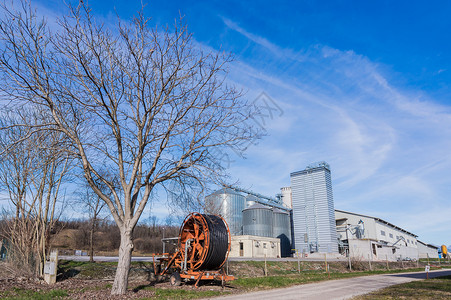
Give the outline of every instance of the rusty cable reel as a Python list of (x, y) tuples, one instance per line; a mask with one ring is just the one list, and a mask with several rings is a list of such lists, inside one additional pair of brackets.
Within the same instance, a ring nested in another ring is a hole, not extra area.
[(179, 239), (179, 247), (181, 255), (181, 261), (182, 269), (189, 270), (215, 270), (220, 269), (227, 259), (228, 252), (230, 243), (229, 239), (230, 237), (228, 227), (225, 222), (220, 216), (196, 213), (188, 215), (180, 229)]

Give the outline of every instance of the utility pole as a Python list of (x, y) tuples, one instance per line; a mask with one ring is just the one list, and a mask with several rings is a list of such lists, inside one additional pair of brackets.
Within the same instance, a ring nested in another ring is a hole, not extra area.
[(265, 265), (264, 266), (264, 273), (265, 277), (268, 276), (267, 267), (267, 261), (266, 257), (267, 257), (266, 253), (266, 249), (265, 248), (264, 261)]
[(162, 244), (163, 248), (163, 256), (165, 252), (165, 240), (164, 242), (165, 234), (165, 227), (162, 228), (163, 232), (163, 246)]
[(347, 224), (345, 228), (346, 236), (346, 238), (348, 242), (348, 250), (347, 248), (348, 260), (349, 270), (352, 271), (351, 260), (350, 247), (351, 249), (350, 245), (350, 241), (348, 235), (349, 226), (351, 225)]

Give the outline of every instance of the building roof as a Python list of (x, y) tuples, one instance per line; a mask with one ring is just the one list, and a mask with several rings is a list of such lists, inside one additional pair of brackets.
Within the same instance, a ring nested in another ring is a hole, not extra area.
[(207, 197), (225, 194), (230, 194), (243, 196), (244, 197), (242, 194), (232, 189), (225, 187), (226, 188), (222, 188), (206, 196)]
[(272, 210), (273, 210), (273, 213), (285, 214), (289, 214), (288, 212), (274, 207)]
[(322, 162), (316, 162), (309, 165), (303, 170), (290, 173), (290, 177), (303, 174), (306, 174), (318, 171), (327, 170), (329, 173), (330, 171), (330, 167), (328, 163), (324, 161), (320, 161)]
[(253, 209), (264, 209), (271, 210), (271, 207), (258, 203), (256, 203), (252, 205), (247, 208), (246, 208), (242, 211)]
[(385, 224), (395, 228), (396, 229), (410, 235), (415, 237), (415, 238), (419, 236), (417, 235), (412, 233), (391, 223), (379, 218), (361, 214), (351, 212), (335, 209), (336, 212), (340, 212), (350, 214), (364, 217), (371, 218), (377, 221)]
[(417, 240), (418, 242), (426, 246), (431, 248), (440, 249), (440, 247), (432, 244), (428, 244), (419, 240)]

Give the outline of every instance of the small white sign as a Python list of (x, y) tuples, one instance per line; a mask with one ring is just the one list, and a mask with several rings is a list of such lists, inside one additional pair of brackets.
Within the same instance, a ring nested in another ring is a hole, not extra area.
[(46, 274), (55, 275), (56, 273), (55, 262), (46, 262), (44, 266), (44, 273)]
[(430, 271), (430, 267), (428, 264), (425, 268), (425, 272), (429, 272)]

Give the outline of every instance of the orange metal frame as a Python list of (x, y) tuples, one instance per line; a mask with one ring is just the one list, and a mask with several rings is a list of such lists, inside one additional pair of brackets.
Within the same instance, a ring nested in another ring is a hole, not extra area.
[[(198, 213), (192, 213), (186, 217), (180, 230), (179, 238), (178, 251), (175, 253), (153, 254), (153, 260), (155, 275), (165, 275), (169, 269), (173, 268), (179, 271), (180, 277), (186, 280), (196, 280), (196, 288), (200, 280), (221, 280), (222, 283), (229, 281), (236, 279), (226, 274), (222, 267), (227, 259), (230, 248), (230, 232), (227, 223), (223, 220), (226, 225), (229, 239), (227, 253), (226, 257), (218, 269), (209, 271), (205, 270), (199, 270), (207, 255), (209, 247), (209, 236), (210, 232), (204, 217)], [(155, 260), (155, 255), (167, 256), (157, 258), (158, 262), (158, 269)]]

